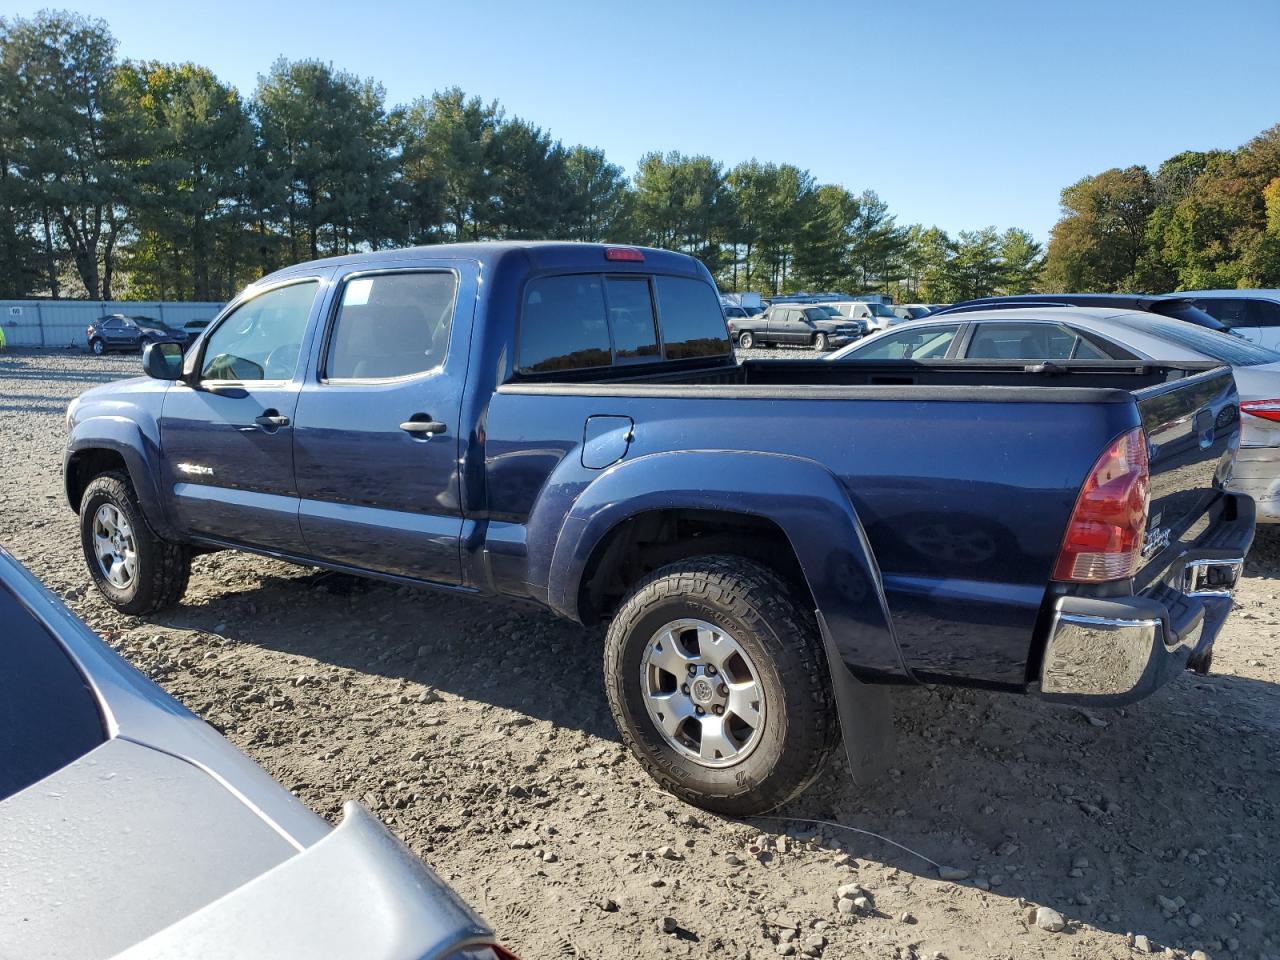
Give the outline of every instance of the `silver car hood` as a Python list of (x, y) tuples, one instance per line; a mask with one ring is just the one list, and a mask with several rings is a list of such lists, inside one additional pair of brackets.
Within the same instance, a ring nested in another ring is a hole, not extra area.
[(201, 769), (176, 756), (118, 737), (0, 803), (0, 956), (76, 960), (104, 959), (156, 932), (292, 857), (298, 851), (277, 830)]
[(354, 802), (346, 803), (343, 823), (323, 840), (260, 877), (118, 956), (117, 960), (226, 960), (230, 944), (237, 960), (276, 960), (284, 956), (361, 958), (365, 960), (438, 960), (468, 945), (492, 943), (490, 931), (463, 901), (368, 812)]

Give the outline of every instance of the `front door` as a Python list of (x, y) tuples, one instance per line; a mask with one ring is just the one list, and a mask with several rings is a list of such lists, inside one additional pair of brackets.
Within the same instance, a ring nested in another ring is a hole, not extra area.
[(321, 286), (319, 278), (307, 278), (272, 287), (253, 296), (224, 316), (204, 343), (198, 359), (199, 377), (191, 385), (177, 383), (166, 393), (161, 424), (162, 468), (180, 526), (188, 533), (293, 554), (305, 552), (298, 521), (298, 496), (294, 477), (293, 424), (300, 384), (297, 375), (306, 330)]
[[(459, 500), (460, 405), (467, 364), (467, 339), (477, 282), (474, 266), (426, 262), (393, 270), (354, 272), (340, 277), (327, 327), (299, 399), (293, 439), (300, 500), (300, 524), (311, 556), (372, 571), (445, 584), (461, 583), (460, 541), (463, 521)], [(465, 311), (467, 322), (454, 323), (455, 310)], [(458, 343), (449, 342), (456, 327)]]

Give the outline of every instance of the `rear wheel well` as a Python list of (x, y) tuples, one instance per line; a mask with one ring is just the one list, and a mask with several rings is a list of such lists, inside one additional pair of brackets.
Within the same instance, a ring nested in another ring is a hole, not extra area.
[(813, 610), (814, 601), (795, 551), (782, 529), (771, 520), (754, 514), (698, 509), (667, 509), (644, 512), (619, 523), (595, 546), (587, 562), (579, 589), (578, 610), (582, 622), (590, 624), (610, 619), (633, 584), (652, 571), (679, 560), (702, 555), (734, 555), (753, 559), (772, 570), (790, 586), (800, 603)]
[(127, 463), (118, 451), (104, 448), (82, 450), (74, 454), (68, 462), (65, 481), (68, 501), (73, 510), (78, 513), (85, 489), (94, 478), (110, 471), (119, 471), (128, 475)]

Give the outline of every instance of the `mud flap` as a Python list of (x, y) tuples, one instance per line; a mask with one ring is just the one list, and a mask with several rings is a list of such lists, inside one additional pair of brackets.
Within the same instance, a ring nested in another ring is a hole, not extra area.
[(849, 670), (840, 655), (821, 610), (815, 612), (827, 658), (843, 740), (853, 781), (860, 787), (870, 786), (885, 769), (893, 752), (894, 730), (890, 692), (886, 686), (861, 683)]

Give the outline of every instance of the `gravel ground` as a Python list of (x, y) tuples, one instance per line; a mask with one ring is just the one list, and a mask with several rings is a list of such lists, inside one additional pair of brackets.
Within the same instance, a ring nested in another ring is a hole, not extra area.
[[(88, 386), (136, 373), (138, 358), (12, 351), (0, 355), (0, 409), (5, 415), (0, 464), (0, 541), (57, 592), (111, 644), (218, 728), (321, 814), (334, 819), (346, 798), (361, 799), (472, 902), (526, 959), (812, 955), (831, 957), (1120, 958), (1147, 951), (1173, 956), (1280, 958), (1280, 653), (1280, 537), (1261, 534), (1209, 677), (1184, 676), (1147, 701), (1122, 710), (1088, 712), (983, 692), (916, 689), (897, 692), (897, 753), (888, 776), (868, 791), (852, 788), (842, 761), (778, 819), (728, 821), (682, 805), (655, 788), (616, 740), (600, 682), (600, 636), (535, 611), (338, 577), (231, 552), (200, 558), (184, 604), (149, 621), (117, 615), (91, 590), (59, 478), (66, 402)], [(948, 881), (908, 848), (956, 871)]]

